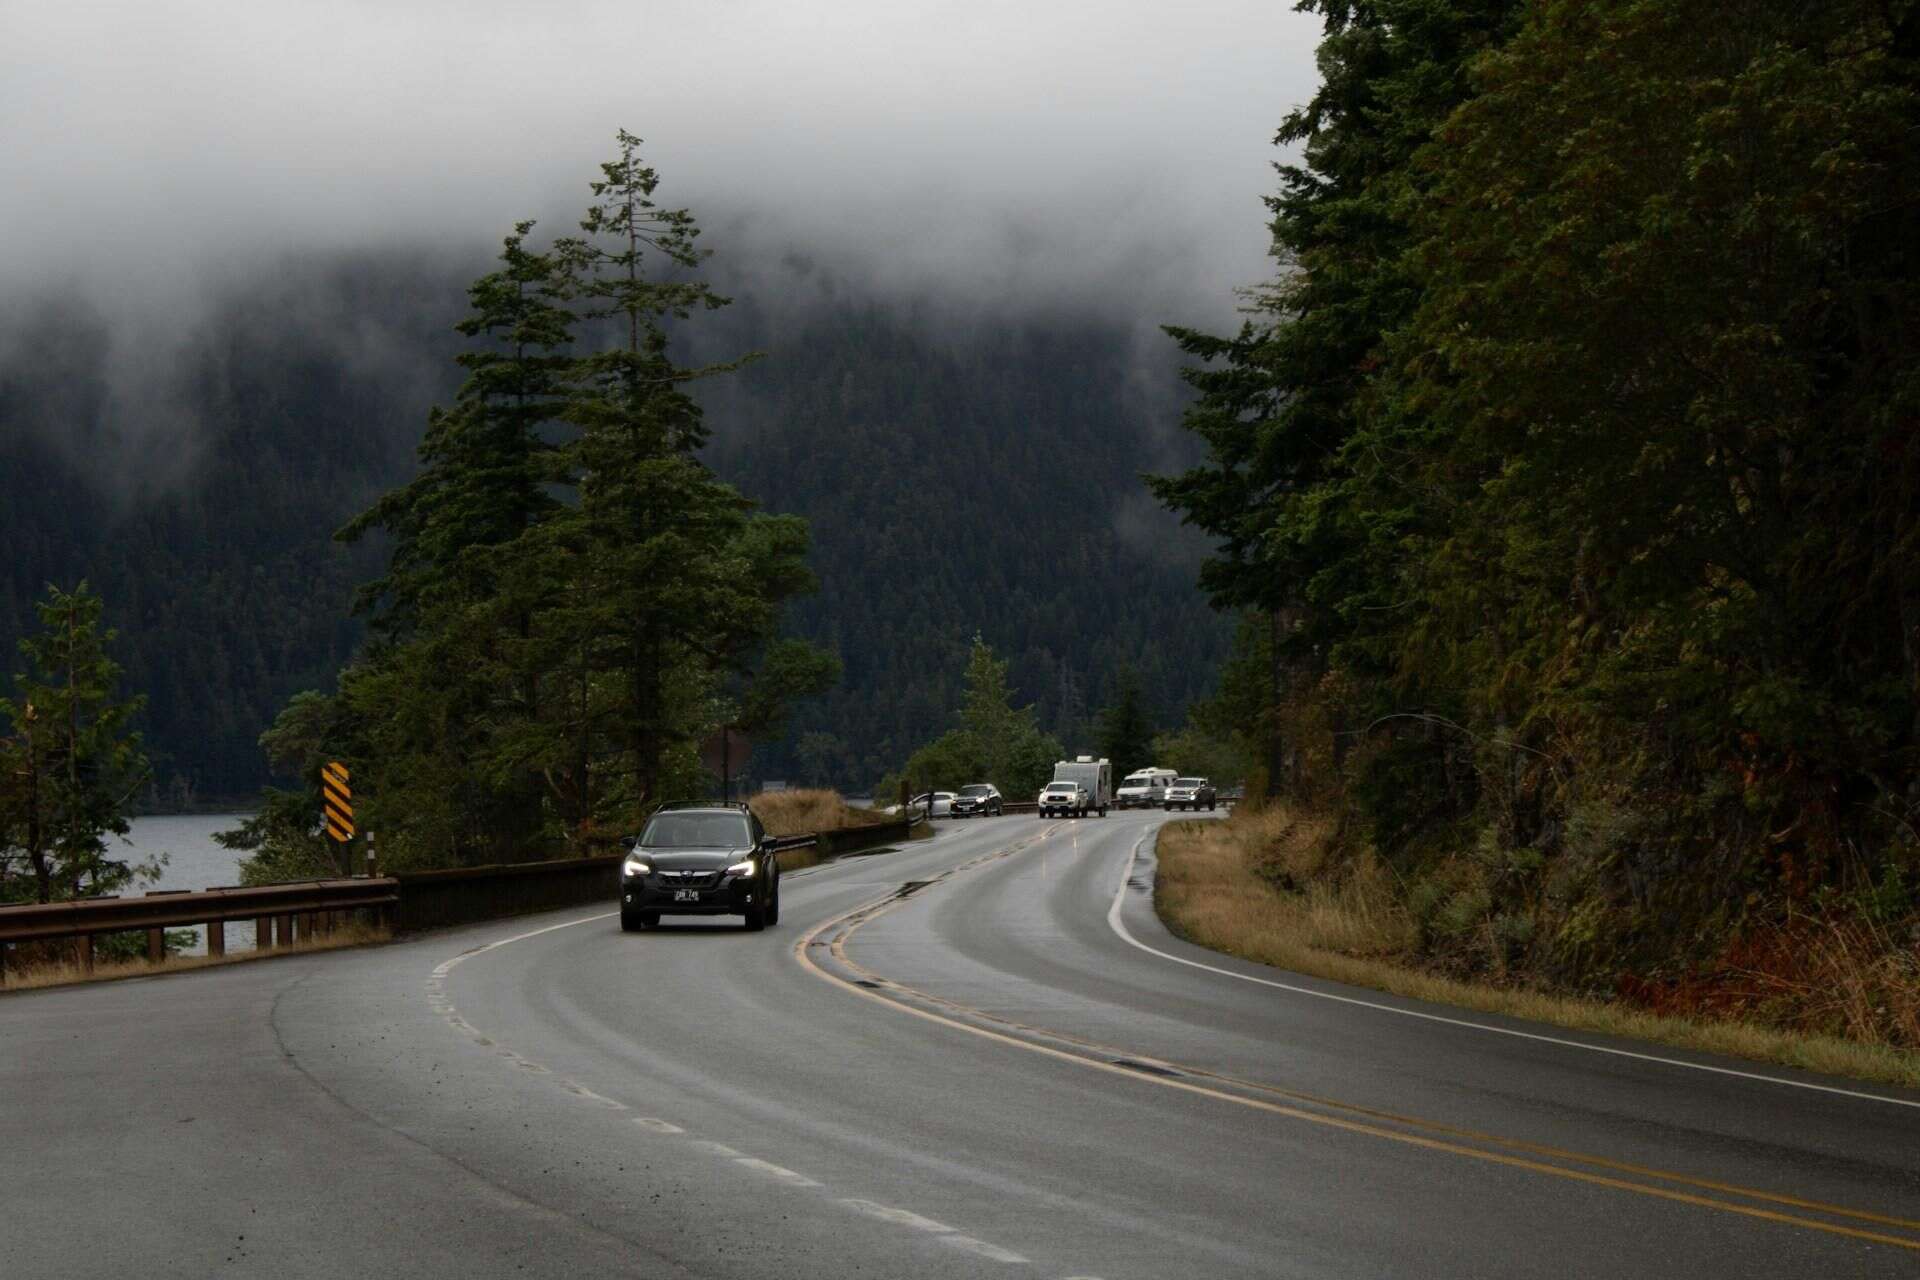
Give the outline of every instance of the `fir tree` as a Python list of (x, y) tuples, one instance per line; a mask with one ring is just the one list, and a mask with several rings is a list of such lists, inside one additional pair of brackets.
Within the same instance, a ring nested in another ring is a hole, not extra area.
[(0, 700), (10, 736), (0, 742), (0, 901), (30, 897), (42, 902), (117, 892), (137, 876), (158, 874), (158, 864), (135, 866), (109, 857), (108, 837), (127, 834), (126, 808), (150, 777), (139, 737), (128, 727), (142, 706), (142, 698), (117, 698), (120, 668), (106, 653), (116, 634), (100, 628), (101, 602), (84, 581), (68, 592), (52, 586), (37, 609), (41, 630), (19, 644), (28, 670), (15, 675), (15, 698)]

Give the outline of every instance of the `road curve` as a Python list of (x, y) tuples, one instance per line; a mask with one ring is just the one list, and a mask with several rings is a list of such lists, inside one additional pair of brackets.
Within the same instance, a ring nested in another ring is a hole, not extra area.
[(274, 1275), (774, 1277), (1703, 1276), (1920, 1275), (1920, 1097), (1426, 1006), (1227, 959), (1172, 939), (1150, 911), (1155, 813), (1075, 822), (1010, 817), (945, 826), (937, 839), (787, 877), (781, 926), (758, 935), (706, 921), (626, 936), (604, 908), (522, 918), (364, 950), (0, 998), (0, 1151), (8, 1154), (10, 1212), (0, 1216), (0, 1276)]

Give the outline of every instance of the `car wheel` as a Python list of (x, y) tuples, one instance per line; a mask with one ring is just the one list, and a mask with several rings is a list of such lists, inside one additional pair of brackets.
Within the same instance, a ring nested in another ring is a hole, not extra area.
[(767, 909), (765, 903), (757, 903), (748, 907), (744, 913), (744, 926), (747, 931), (755, 932), (762, 931), (767, 925)]
[(766, 925), (770, 926), (777, 925), (779, 918), (779, 878), (777, 871), (772, 881), (765, 919)]
[(639, 915), (635, 913), (630, 913), (623, 910), (620, 915), (620, 927), (622, 931), (630, 933), (639, 931), (642, 927)]

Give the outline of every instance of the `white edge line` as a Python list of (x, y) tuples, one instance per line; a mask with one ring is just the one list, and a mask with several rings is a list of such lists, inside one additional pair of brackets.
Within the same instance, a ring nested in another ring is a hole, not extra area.
[(1107, 916), (1109, 925), (1122, 940), (1143, 951), (1175, 963), (1288, 992), (1452, 1026), (1597, 1053), (1920, 1110), (1920, 1102), (1754, 1072), (1672, 1058), (1477, 1022), (1309, 988), (1227, 969), (1168, 953), (1139, 941), (1126, 928), (1121, 918), (1123, 904), (1140, 848), (1158, 829), (1143, 834), (1132, 846)]
[(525, 932), (468, 950), (439, 965), (432, 971), (434, 976), (442, 978), (453, 969), (468, 959), (513, 943), (562, 929), (611, 918), (619, 912), (601, 913)]

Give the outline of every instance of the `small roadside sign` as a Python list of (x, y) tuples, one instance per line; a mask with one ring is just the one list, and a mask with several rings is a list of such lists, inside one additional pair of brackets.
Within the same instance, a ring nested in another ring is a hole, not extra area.
[(355, 833), (352, 794), (349, 785), (349, 771), (343, 762), (334, 761), (324, 765), (321, 775), (325, 822), (329, 836), (343, 843), (351, 841)]

